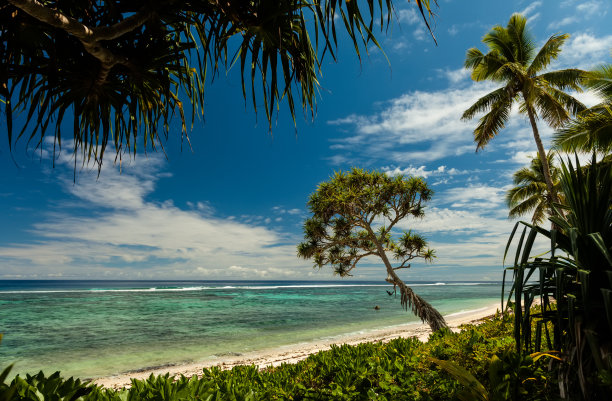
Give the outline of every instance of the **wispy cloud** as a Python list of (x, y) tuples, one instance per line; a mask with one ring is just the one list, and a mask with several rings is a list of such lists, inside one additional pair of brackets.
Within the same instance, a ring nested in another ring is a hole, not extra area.
[(572, 68), (591, 69), (605, 62), (610, 62), (612, 43), (612, 35), (598, 37), (589, 33), (578, 33), (572, 35), (563, 48), (558, 60), (552, 65), (552, 69), (561, 67), (568, 68)]
[(518, 13), (522, 14), (527, 17), (529, 23), (530, 22), (531, 23), (540, 17), (540, 13), (534, 11), (537, 9), (542, 5), (542, 1), (535, 1), (531, 3), (526, 7)]
[(562, 2), (562, 7), (575, 7), (573, 15), (563, 18), (560, 20), (551, 22), (548, 26), (548, 30), (559, 29), (563, 27), (589, 20), (595, 17), (599, 17), (600, 18), (606, 15), (608, 10), (609, 5), (606, 2), (598, 0), (594, 0), (592, 1), (580, 2), (576, 4), (576, 2)]
[[(163, 173), (164, 158), (151, 155), (148, 159), (140, 158), (121, 174), (115, 169), (106, 169), (98, 180), (91, 176), (83, 177), (75, 184), (68, 178), (61, 180), (63, 188), (74, 197), (64, 208), (65, 212), (48, 213), (41, 222), (34, 224), (30, 231), (34, 240), (27, 243), (5, 244), (0, 250), (4, 275), (25, 274), (34, 266), (39, 278), (62, 271), (64, 276), (101, 277), (108, 275), (119, 278), (244, 278), (272, 276), (280, 277), (277, 269), (293, 267), (291, 275), (306, 278), (310, 270), (295, 257), (295, 238), (291, 235), (268, 228), (260, 224), (249, 224), (229, 217), (217, 216), (213, 208), (204, 200), (195, 200), (189, 204), (190, 210), (181, 209), (170, 200), (159, 202), (147, 200)], [(290, 215), (297, 213), (293, 208), (284, 212)], [(238, 271), (230, 266), (241, 266)]]

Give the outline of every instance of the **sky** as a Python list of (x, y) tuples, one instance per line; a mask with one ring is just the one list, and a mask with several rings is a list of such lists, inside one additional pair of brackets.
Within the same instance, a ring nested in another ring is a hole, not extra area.
[[(148, 152), (114, 166), (109, 153), (99, 176), (95, 166), (74, 169), (74, 160), (67, 146), (53, 163), (49, 147), (34, 151), (21, 142), (10, 153), (6, 139), (0, 141), (0, 279), (321, 280), (383, 280), (386, 275), (382, 263), (369, 259), (355, 269), (353, 277), (341, 279), (332, 275), (330, 268), (315, 269), (311, 262), (296, 258), (296, 246), (303, 238), (302, 223), (309, 215), (306, 205), (309, 195), (335, 172), (353, 167), (423, 177), (435, 193), (422, 220), (406, 219), (400, 223), (400, 229), (416, 231), (426, 237), (438, 256), (431, 265), (416, 261), (402, 276), (406, 280), (501, 280), (504, 248), (515, 222), (509, 219), (504, 195), (512, 185), (512, 173), (530, 162), (536, 148), (526, 117), (514, 111), (507, 126), (482, 150), (477, 153), (472, 134), (478, 120), (460, 121), (461, 113), (477, 99), (497, 87), (490, 83), (474, 83), (463, 66), (467, 49), (474, 46), (487, 51), (480, 38), (495, 25), (505, 25), (514, 11), (525, 14), (535, 41), (540, 47), (552, 33), (567, 33), (571, 35), (551, 69), (574, 68), (590, 69), (611, 61), (612, 33), (610, 1), (478, 1), (440, 0), (433, 26), (438, 45), (434, 43), (412, 2), (395, 1), (396, 24), (378, 36), (384, 52), (374, 48), (359, 62), (350, 43), (341, 37), (337, 63), (325, 58), (315, 119), (298, 110), (295, 125), (285, 104), (281, 105), (271, 132), (264, 115), (258, 115), (243, 101), (238, 71), (223, 73), (207, 88), (204, 119), (197, 121), (190, 135), (191, 149), (180, 141), (180, 122), (175, 120), (166, 146), (167, 154)], [(539, 126), (546, 148), (554, 132), (541, 121)], [(588, 92), (575, 95), (589, 106), (598, 100)]]

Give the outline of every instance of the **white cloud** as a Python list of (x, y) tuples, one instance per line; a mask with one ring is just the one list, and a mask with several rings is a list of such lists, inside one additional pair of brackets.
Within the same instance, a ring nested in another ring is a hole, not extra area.
[(532, 14), (536, 9), (542, 5), (542, 1), (534, 1), (529, 4), (526, 8), (521, 11), (518, 13), (522, 14), (532, 20), (538, 17), (540, 13)]
[(532, 159), (538, 156), (538, 155), (537, 151), (531, 151), (527, 152), (523, 151), (517, 151), (511, 158), (510, 160), (515, 163), (522, 165), (528, 165), (530, 164)]
[(454, 208), (473, 209), (478, 209), (482, 211), (484, 209), (498, 209), (503, 206), (506, 188), (495, 187), (483, 184), (478, 184), (465, 187), (459, 187), (451, 188), (439, 197), (446, 203), (452, 203)]
[[(590, 1), (580, 2), (576, 5), (573, 15), (564, 18), (558, 21), (551, 22), (548, 26), (548, 29), (558, 29), (568, 25), (574, 24), (588, 20), (594, 17), (598, 17), (600, 18), (606, 15), (608, 6), (605, 2), (598, 0), (594, 0)], [(564, 2), (561, 4), (563, 7), (572, 6), (576, 3), (573, 2)]]
[(598, 37), (588, 33), (580, 33), (571, 36), (562, 49), (558, 60), (552, 66), (553, 69), (562, 68), (572, 68), (591, 69), (599, 65), (610, 61), (610, 54), (612, 47), (612, 35)]
[(595, 15), (605, 15), (607, 9), (607, 5), (602, 1), (593, 0), (595, 1), (588, 1), (580, 3), (576, 7), (576, 11), (585, 17), (589, 17)]
[[(338, 157), (342, 160), (353, 159), (347, 152), (362, 152), (367, 157), (379, 156), (399, 164), (411, 164), (417, 162), (430, 162), (451, 155), (459, 155), (474, 151), (475, 147), (472, 143), (472, 133), (475, 121), (461, 121), (461, 114), (477, 99), (493, 89), (492, 85), (486, 84), (472, 84), (464, 89), (449, 89), (433, 92), (413, 91), (390, 101), (383, 110), (371, 116), (353, 115), (329, 122), (335, 125), (353, 125), (350, 136), (335, 140), (333, 144), (342, 143), (343, 153)], [(382, 134), (386, 140), (380, 140)]]
[(42, 221), (33, 225), (31, 230), (34, 240), (26, 243), (5, 244), (0, 250), (0, 258), (3, 266), (2, 275), (26, 274), (34, 268), (42, 276), (58, 273), (81, 277), (101, 277), (108, 271), (120, 278), (229, 278), (234, 277), (231, 266), (240, 266), (257, 278), (263, 270), (272, 273), (274, 268), (294, 268), (295, 277), (300, 277), (299, 268), (306, 265), (295, 257), (295, 244), (299, 241), (291, 235), (277, 232), (261, 225), (249, 224), (230, 218), (215, 216), (214, 210), (206, 201), (193, 201), (190, 211), (181, 209), (170, 200), (159, 202), (147, 200), (162, 172), (164, 161), (162, 157), (149, 157), (135, 162), (121, 174), (115, 169), (106, 169), (98, 180), (90, 176), (75, 184), (69, 179), (60, 180), (65, 190), (74, 196), (74, 201), (64, 206), (65, 212), (47, 213)]
[(451, 85), (455, 85), (461, 82), (468, 81), (470, 77), (470, 71), (465, 68), (462, 68), (454, 70), (445, 69), (440, 71), (444, 77), (448, 79), (448, 80)]
[(413, 31), (413, 35), (416, 40), (421, 41), (425, 40), (427, 36), (427, 34), (424, 28), (422, 27), (418, 27)]
[(407, 9), (402, 9), (398, 11), (397, 16), (399, 22), (401, 23), (405, 23), (409, 25), (415, 24), (420, 22), (421, 18), (417, 13), (414, 8), (409, 8)]
[[(478, 211), (460, 210), (456, 206), (449, 208), (428, 207), (425, 211), (425, 217), (420, 220), (406, 220), (399, 223), (397, 228), (406, 229), (413, 229), (417, 232), (428, 233), (459, 233), (484, 234), (491, 236), (507, 235), (510, 231), (513, 224), (503, 217), (489, 217)], [(499, 201), (495, 204), (499, 207)]]
[(395, 176), (400, 175), (422, 177), (426, 179), (430, 177), (435, 177), (439, 180), (433, 183), (435, 184), (444, 183), (448, 183), (448, 178), (454, 176), (468, 174), (470, 171), (463, 170), (459, 170), (455, 168), (448, 168), (444, 165), (441, 165), (434, 169), (428, 171), (426, 165), (422, 165), (418, 167), (410, 166), (405, 168), (384, 166), (381, 170), (390, 176)]
[(548, 25), (548, 29), (558, 29), (564, 26), (570, 25), (575, 23), (579, 21), (579, 20), (576, 16), (572, 16), (570, 17), (566, 17), (558, 21), (552, 22)]
[(444, 173), (446, 166), (440, 166), (434, 170), (426, 170), (426, 166), (422, 165), (417, 168), (412, 166), (402, 169), (398, 167), (391, 169), (388, 167), (383, 167), (383, 171), (390, 176), (403, 175), (410, 176), (414, 176), (426, 178), (432, 174), (439, 173)]

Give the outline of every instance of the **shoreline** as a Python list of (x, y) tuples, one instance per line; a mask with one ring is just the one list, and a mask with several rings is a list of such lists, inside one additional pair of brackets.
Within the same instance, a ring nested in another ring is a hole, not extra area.
[[(284, 363), (296, 363), (320, 351), (328, 350), (334, 344), (343, 344), (354, 345), (367, 342), (386, 342), (399, 337), (415, 337), (424, 342), (428, 339), (431, 331), (428, 325), (418, 322), (372, 330), (362, 333), (351, 333), (328, 339), (322, 339), (254, 351), (238, 355), (233, 355), (204, 359), (199, 361), (159, 367), (154, 367), (93, 379), (92, 383), (109, 388), (118, 389), (130, 386), (132, 378), (142, 380), (147, 378), (151, 375), (163, 375), (168, 373), (172, 376), (183, 375), (189, 377), (195, 375), (201, 376), (202, 369), (217, 366), (223, 369), (229, 369), (239, 365), (256, 365), (260, 367), (278, 366)], [(492, 315), (499, 309), (499, 304), (494, 304), (477, 310), (453, 313), (445, 316), (448, 325), (454, 331), (459, 331), (459, 326), (465, 324), (477, 321)]]

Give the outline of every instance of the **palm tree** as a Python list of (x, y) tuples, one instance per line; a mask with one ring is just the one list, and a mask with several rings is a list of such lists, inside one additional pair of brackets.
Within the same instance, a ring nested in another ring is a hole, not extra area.
[[(509, 218), (518, 217), (533, 212), (531, 220), (533, 224), (538, 224), (542, 223), (547, 215), (552, 215), (552, 197), (547, 188), (545, 180), (541, 160), (537, 157), (532, 159), (529, 167), (522, 168), (513, 174), (513, 181), (516, 186), (508, 191), (506, 197), (506, 202), (509, 208)], [(550, 172), (554, 190), (558, 197), (563, 197), (560, 193), (560, 171), (554, 164), (554, 153), (549, 151), (547, 155), (548, 167)]]
[(582, 112), (564, 128), (555, 134), (553, 144), (558, 148), (564, 151), (569, 152), (579, 151), (588, 153), (596, 151), (608, 154), (612, 152), (612, 64), (608, 64), (603, 66), (596, 70), (588, 73), (584, 83), (585, 87), (594, 91), (604, 100), (599, 104)]
[(527, 21), (525, 17), (519, 14), (513, 14), (506, 27), (496, 25), (482, 39), (489, 49), (489, 53), (483, 54), (477, 47), (468, 50), (464, 66), (472, 71), (472, 80), (477, 81), (489, 80), (503, 84), (502, 87), (482, 97), (463, 113), (462, 120), (472, 119), (478, 113), (487, 112), (480, 120), (474, 132), (474, 137), (478, 150), (484, 148), (488, 143), (505, 125), (510, 116), (511, 108), (514, 102), (519, 102), (519, 112), (528, 116), (532, 129), (543, 171), (544, 179), (552, 200), (558, 202), (546, 157), (546, 153), (540, 137), (536, 121), (541, 118), (554, 128), (559, 128), (574, 115), (586, 108), (581, 102), (563, 91), (569, 89), (580, 91), (579, 83), (585, 72), (578, 69), (566, 69), (548, 72), (541, 72), (559, 55), (562, 45), (570, 35), (564, 34), (552, 35), (537, 53), (533, 40), (526, 26)]

